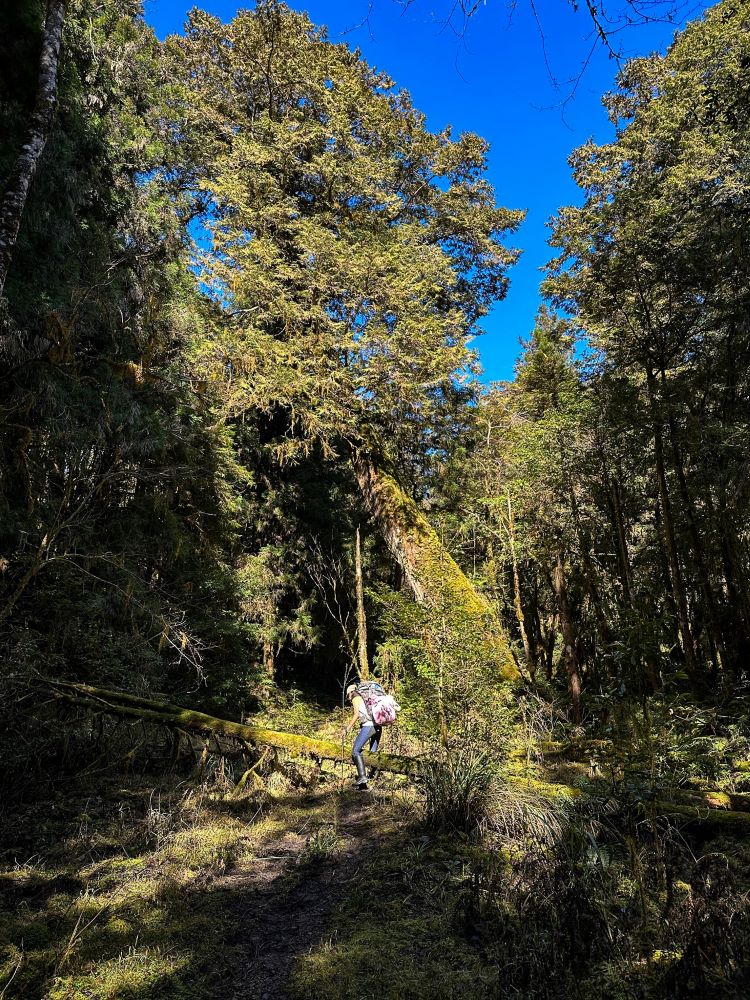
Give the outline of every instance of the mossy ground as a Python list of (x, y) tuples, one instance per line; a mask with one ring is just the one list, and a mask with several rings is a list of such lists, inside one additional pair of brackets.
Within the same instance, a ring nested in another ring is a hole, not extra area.
[[(152, 777), (108, 779), (96, 787), (63, 787), (43, 805), (27, 805), (5, 818), (0, 876), (0, 993), (4, 998), (60, 1000), (139, 1000), (189, 998), (196, 1000), (220, 995), (231, 964), (232, 946), (253, 949), (253, 941), (244, 938), (245, 895), (270, 850), (275, 870), (261, 873), (277, 895), (281, 911), (289, 889), (311, 877), (321, 864), (335, 860), (343, 839), (339, 825), (342, 799), (362, 803), (334, 767), (304, 775), (294, 769), (293, 780), (275, 769), (263, 775), (263, 785), (237, 798), (212, 775), (211, 784), (195, 785), (177, 777), (156, 788)], [(381, 783), (380, 797), (391, 815), (410, 807), (398, 789), (402, 782)], [(239, 968), (248, 967), (246, 956), (239, 955)], [(393, 794), (400, 795), (401, 805), (394, 805)]]
[[(208, 1000), (235, 995), (253, 996), (252, 976), (263, 996), (319, 997), (323, 1000), (525, 997), (529, 1000), (628, 1000), (635, 998), (744, 998), (750, 992), (750, 845), (744, 837), (648, 813), (619, 776), (617, 793), (596, 794), (599, 770), (569, 761), (567, 779), (588, 786), (588, 795), (543, 799), (548, 783), (494, 783), (480, 822), (470, 835), (441, 827), (439, 800), (426, 826), (422, 789), (397, 776), (380, 776), (364, 798), (350, 789), (351, 767), (269, 759), (242, 795), (237, 795), (223, 766), (207, 767), (200, 784), (185, 774), (106, 777), (97, 783), (66, 778), (43, 804), (28, 804), (4, 815), (0, 875), (0, 996), (5, 1000)], [(339, 723), (306, 707), (298, 725), (324, 734)], [(275, 725), (293, 726), (297, 705), (283, 704), (269, 714)]]
[(251, 802), (235, 816), (222, 812), (209, 794), (171, 788), (155, 791), (151, 785), (131, 780), (124, 783), (108, 783), (96, 792), (62, 789), (42, 811), (31, 806), (12, 818), (4, 838), (0, 927), (1, 974), (7, 997), (44, 997), (50, 1000), (161, 996), (192, 997), (209, 981), (224, 930), (221, 899), (205, 891), (228, 866), (251, 854), (263, 838), (263, 825), (249, 825)]
[(635, 858), (613, 846), (586, 847), (577, 854), (554, 847), (492, 851), (453, 837), (415, 836), (367, 861), (316, 949), (299, 958), (290, 986), (294, 998), (318, 997), (322, 1000), (444, 1000), (494, 1000), (511, 997), (545, 1000), (628, 1000), (639, 998), (745, 998), (748, 994), (748, 913), (745, 898), (750, 850), (718, 840), (705, 844), (705, 854), (692, 865), (684, 860), (691, 881), (660, 882), (654, 871), (644, 871), (648, 857), (641, 847)]

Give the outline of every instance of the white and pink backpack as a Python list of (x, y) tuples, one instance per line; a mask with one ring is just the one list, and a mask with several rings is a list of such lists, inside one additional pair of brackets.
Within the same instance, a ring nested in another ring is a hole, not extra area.
[(379, 726), (385, 726), (393, 724), (397, 719), (397, 714), (400, 710), (400, 706), (391, 695), (387, 694), (379, 683), (372, 681), (359, 683), (357, 692), (362, 698), (369, 714), (375, 724)]

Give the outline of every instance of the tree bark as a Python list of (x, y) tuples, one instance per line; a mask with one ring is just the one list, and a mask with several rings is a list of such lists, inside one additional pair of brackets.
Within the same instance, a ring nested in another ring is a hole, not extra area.
[(358, 524), (355, 536), (355, 580), (357, 615), (357, 644), (360, 679), (369, 680), (369, 663), (367, 645), (367, 626), (364, 599), (363, 572), (362, 567), (360, 528)]
[(551, 682), (553, 678), (554, 669), (554, 652), (556, 637), (557, 612), (547, 615), (546, 627), (546, 632), (544, 638), (544, 657), (545, 673), (547, 681)]
[(434, 649), (450, 647), (455, 656), (475, 666), (488, 665), (505, 680), (517, 681), (520, 675), (497, 615), (487, 599), (479, 594), (441, 543), (436, 533), (415, 503), (404, 491), (393, 477), (377, 465), (369, 455), (360, 451), (353, 455), (354, 470), (364, 499), (393, 557), (403, 571), (405, 580), (416, 602), (430, 607), (438, 613), (433, 617), (440, 627), (429, 643)]
[(59, 56), (67, 0), (50, 0), (47, 15), (40, 58), (36, 100), (25, 141), (12, 172), (0, 205), (0, 296), (3, 291), (29, 191), (33, 180), (52, 125), (57, 94), (57, 79)]
[(514, 606), (518, 625), (524, 649), (527, 666), (532, 680), (536, 677), (537, 663), (535, 652), (530, 643), (525, 624), (525, 619), (521, 597), (520, 579), (515, 548), (515, 534), (510, 493), (507, 497), (508, 521), (508, 536), (512, 565), (514, 596)]
[(262, 655), (265, 672), (270, 680), (274, 680), (275, 676), (275, 656), (273, 643), (268, 639), (264, 639), (262, 645)]
[(570, 613), (562, 554), (559, 550), (556, 554), (552, 577), (552, 582), (557, 604), (558, 615), (563, 642), (563, 653), (568, 679), (574, 718), (577, 725), (581, 720), (581, 686), (580, 671), (576, 646), (576, 637)]
[(620, 495), (620, 487), (617, 479), (613, 479), (609, 485), (608, 498), (610, 500), (613, 520), (617, 541), (618, 558), (620, 565), (621, 584), (625, 603), (630, 606), (632, 602), (631, 595), (631, 569)]
[(732, 668), (736, 673), (750, 657), (750, 596), (748, 592), (747, 577), (744, 567), (746, 563), (742, 556), (740, 543), (735, 525), (724, 490), (718, 491), (718, 512), (715, 508), (712, 493), (709, 488), (706, 497), (710, 515), (718, 530), (718, 534), (721, 541), (723, 588), (727, 618), (727, 632), (732, 635), (729, 646), (732, 650)]
[(593, 548), (591, 540), (583, 525), (573, 482), (569, 481), (568, 486), (575, 529), (579, 544), (589, 593), (602, 640), (606, 644), (612, 643), (614, 636), (605, 614), (602, 598), (598, 587), (596, 574), (591, 555)]

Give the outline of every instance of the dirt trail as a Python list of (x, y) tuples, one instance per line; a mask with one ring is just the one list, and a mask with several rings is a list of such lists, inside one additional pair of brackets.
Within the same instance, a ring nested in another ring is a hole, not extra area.
[(324, 933), (328, 918), (347, 891), (363, 854), (376, 848), (379, 837), (379, 814), (370, 793), (351, 791), (337, 797), (337, 844), (335, 852), (302, 864), (310, 830), (288, 831), (264, 844), (262, 855), (247, 862), (227, 875), (217, 887), (231, 895), (230, 924), (236, 930), (226, 942), (229, 966), (215, 995), (226, 1000), (284, 1000), (289, 997), (286, 986), (296, 959), (316, 944)]

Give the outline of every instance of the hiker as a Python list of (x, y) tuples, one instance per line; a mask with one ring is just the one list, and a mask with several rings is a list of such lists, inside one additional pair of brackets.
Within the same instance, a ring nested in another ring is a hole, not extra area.
[(352, 716), (344, 731), (347, 735), (355, 725), (359, 723), (359, 732), (355, 740), (352, 750), (352, 758), (357, 770), (356, 787), (361, 790), (367, 789), (367, 776), (362, 751), (369, 740), (369, 751), (373, 752), (377, 751), (382, 732), (382, 727), (375, 724), (362, 696), (359, 692), (357, 684), (353, 683), (346, 688), (346, 699), (352, 706)]

